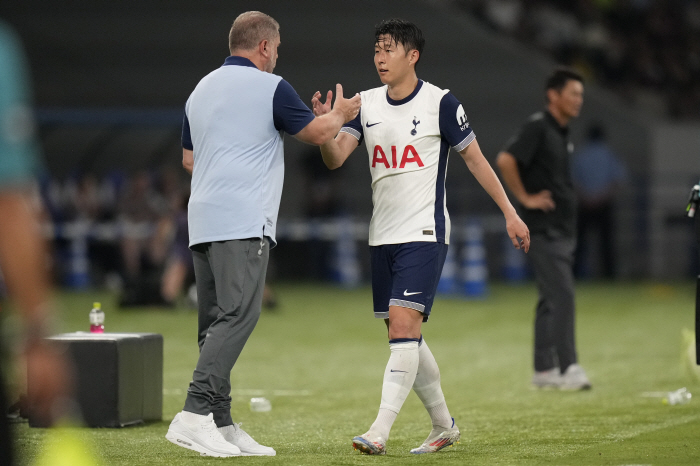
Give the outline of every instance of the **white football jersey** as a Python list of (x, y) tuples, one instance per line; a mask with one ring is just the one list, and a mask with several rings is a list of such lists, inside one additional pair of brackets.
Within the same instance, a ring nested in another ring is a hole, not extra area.
[(361, 92), (362, 108), (356, 119), (346, 124), (341, 130), (355, 136), (361, 144), (364, 139), (368, 151), (373, 193), (373, 215), (370, 223), (369, 242), (371, 246), (412, 242), (432, 242), (449, 243), (450, 221), (446, 207), (445, 178), (450, 146), (459, 152), (469, 145), (475, 137), (462, 106), (452, 94), (420, 79), (412, 94), (397, 102), (388, 96), (386, 86)]

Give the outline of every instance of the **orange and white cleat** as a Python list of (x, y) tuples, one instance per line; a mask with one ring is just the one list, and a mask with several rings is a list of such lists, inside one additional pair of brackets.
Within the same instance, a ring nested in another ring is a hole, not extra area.
[(370, 431), (362, 435), (354, 437), (352, 442), (354, 450), (359, 450), (361, 453), (369, 455), (386, 455), (386, 442), (382, 437), (373, 435)]
[(410, 450), (410, 453), (415, 454), (434, 453), (459, 442), (461, 434), (459, 430), (456, 426), (453, 417), (452, 420), (452, 427), (448, 429), (433, 429), (428, 437), (421, 446)]

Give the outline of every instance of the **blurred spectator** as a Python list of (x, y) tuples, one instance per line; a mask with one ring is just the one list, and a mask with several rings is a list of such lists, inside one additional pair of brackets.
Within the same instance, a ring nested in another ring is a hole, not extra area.
[(187, 210), (188, 196), (183, 196), (179, 210), (174, 215), (174, 236), (172, 242), (170, 242), (168, 256), (166, 260), (161, 280), (160, 294), (165, 304), (174, 305), (188, 285), (194, 284), (194, 271), (192, 255), (189, 249), (189, 240)]
[(626, 1), (604, 0), (456, 0), (457, 4), (469, 10), (495, 29), (542, 48), (563, 64), (575, 67), (587, 77), (613, 89), (634, 104), (678, 118), (700, 118), (700, 0), (634, 0)]
[(153, 237), (154, 226), (161, 216), (167, 214), (167, 203), (161, 195), (154, 190), (148, 171), (140, 171), (129, 181), (126, 191), (119, 202), (119, 214), (122, 226), (121, 248), (125, 275), (127, 282), (138, 280), (144, 267), (158, 262), (153, 254), (161, 250), (157, 246), (158, 241), (152, 241)]
[(574, 269), (578, 277), (590, 275), (590, 266), (587, 260), (590, 255), (591, 234), (597, 233), (599, 240), (599, 251), (602, 267), (602, 273), (605, 278), (612, 278), (616, 277), (615, 256), (615, 233), (614, 206), (615, 196), (621, 183), (626, 179), (626, 170), (623, 164), (608, 146), (603, 128), (599, 125), (592, 125), (588, 131), (588, 140), (584, 147), (574, 154), (572, 161), (572, 177), (578, 200), (578, 230)]

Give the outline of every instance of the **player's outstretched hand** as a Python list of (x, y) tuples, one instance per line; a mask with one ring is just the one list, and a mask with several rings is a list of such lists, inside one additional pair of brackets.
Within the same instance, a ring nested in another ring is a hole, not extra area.
[(312, 106), (312, 110), (315, 116), (318, 117), (328, 113), (331, 111), (331, 107), (333, 95), (333, 91), (328, 90), (325, 103), (321, 103), (322, 94), (318, 91), (314, 94), (311, 100)]
[(358, 92), (351, 99), (345, 99), (343, 96), (343, 89), (341, 84), (336, 84), (336, 98), (333, 106), (333, 110), (337, 110), (343, 113), (345, 124), (355, 118), (359, 112), (361, 104), (361, 98)]
[(523, 249), (526, 254), (529, 250), (530, 244), (530, 234), (527, 226), (517, 214), (513, 214), (512, 216), (506, 218), (506, 226), (507, 232), (513, 244), (516, 249)]

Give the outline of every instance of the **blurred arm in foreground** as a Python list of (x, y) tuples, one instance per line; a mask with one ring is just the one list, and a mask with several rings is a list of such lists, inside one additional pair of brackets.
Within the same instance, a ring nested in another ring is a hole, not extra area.
[[(30, 192), (36, 170), (39, 150), (34, 131), (34, 123), (31, 110), (28, 85), (30, 81), (20, 43), (9, 27), (0, 22), (0, 86), (0, 265), (10, 294), (14, 300), (22, 321), (29, 377), (36, 381), (28, 395), (28, 405), (32, 407), (32, 416), (49, 425), (61, 411), (69, 389), (67, 362), (44, 339), (51, 331), (50, 319), (49, 284), (45, 263), (46, 251), (39, 229), (35, 211), (31, 205)], [(0, 381), (0, 464), (13, 464), (11, 442), (7, 422), (3, 380)]]

